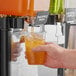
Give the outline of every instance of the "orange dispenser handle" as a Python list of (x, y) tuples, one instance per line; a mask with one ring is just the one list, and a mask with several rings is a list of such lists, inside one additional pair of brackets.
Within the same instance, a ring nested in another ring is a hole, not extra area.
[(27, 14), (27, 12), (28, 0), (0, 0), (0, 14), (12, 15), (21, 16), (26, 16)]
[(28, 15), (30, 16), (34, 16), (34, 0), (30, 0), (29, 3), (29, 8)]
[(34, 2), (35, 4), (35, 0), (29, 0), (29, 6), (28, 4), (29, 7), (28, 12), (28, 16), (36, 16), (37, 12), (42, 11), (44, 10), (36, 10), (34, 9), (35, 5)]
[(28, 16), (32, 16), (30, 17), (35, 16), (36, 16), (37, 11), (34, 9), (35, 5), (34, 7), (35, 3), (34, 5), (35, 1), (36, 0), (29, 0), (29, 5)]

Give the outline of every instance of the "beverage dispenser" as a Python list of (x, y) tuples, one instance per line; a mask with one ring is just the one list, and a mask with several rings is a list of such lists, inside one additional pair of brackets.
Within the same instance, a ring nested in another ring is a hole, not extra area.
[[(32, 25), (33, 26), (38, 26), (40, 25), (44, 27), (43, 25), (46, 23), (47, 19), (49, 13), (47, 12), (48, 10), (47, 8), (48, 6), (45, 7), (41, 9), (41, 6), (39, 9), (37, 6), (41, 5), (39, 4), (43, 2), (44, 6), (46, 4), (46, 0), (45, 1), (43, 0), (44, 1), (39, 0), (41, 1), (35, 0), (13, 0), (15, 1), (11, 0), (8, 0), (4, 1), (6, 0), (1, 0), (0, 3), (0, 14), (2, 14), (2, 16), (0, 18), (0, 75), (3, 76), (11, 76), (11, 63), (10, 65), (11, 61), (11, 46), (12, 42), (11, 44), (12, 35), (15, 33), (16, 38), (20, 37), (17, 35), (16, 37), (16, 33), (19, 34), (17, 33), (18, 31), (20, 36), (20, 32), (22, 28), (23, 30), (24, 26), (24, 20), (25, 22), (24, 18), (25, 18), (27, 23)], [(17, 65), (17, 64), (21, 63), (19, 62), (17, 63), (13, 63)], [(15, 75), (17, 76), (18, 75), (17, 71)], [(47, 10), (43, 10), (46, 8)], [(39, 13), (37, 12), (38, 10), (39, 12)], [(40, 12), (43, 11), (45, 12)], [(28, 19), (28, 23), (27, 21)], [(14, 76), (14, 73), (13, 74)]]
[[(11, 55), (11, 34), (15, 36), (15, 38), (19, 38), (21, 34), (26, 34), (21, 32), (23, 28), (25, 30), (24, 32), (29, 31), (26, 28), (30, 27), (28, 26), (29, 24), (32, 29), (32, 27), (34, 28), (38, 28), (40, 27), (42, 31), (40, 32), (45, 32), (44, 27), (46, 26), (44, 26), (46, 23), (46, 21), (48, 25), (47, 19), (49, 14), (49, 12), (48, 14), (50, 0), (1, 0), (0, 3), (0, 14), (3, 14), (4, 16), (0, 18), (0, 50), (1, 56), (0, 54), (1, 58), (0, 60), (1, 64), (0, 62), (1, 66), (0, 64), (1, 71), (0, 69), (1, 76), (11, 76), (10, 71), (11, 67), (10, 69), (11, 66), (10, 61), (11, 63), (10, 55), (11, 57), (10, 53)], [(14, 67), (18, 67), (16, 68), (16, 72), (15, 73), (17, 74), (12, 73), (12, 76), (22, 76), (26, 75), (24, 74), (25, 75), (21, 74), (24, 72), (25, 73), (25, 69), (22, 71), (20, 70), (20, 66), (21, 68), (23, 67), (19, 65), (21, 64), (24, 65), (26, 64), (17, 61), (16, 64), (14, 61)], [(63, 69), (59, 69), (58, 71), (58, 75), (62, 76), (63, 74)], [(55, 20), (58, 16), (57, 14), (52, 15), (54, 16), (53, 19), (54, 19), (53, 22), (54, 20), (56, 21), (52, 23), (54, 24), (55, 22), (56, 25), (57, 21)], [(59, 9), (62, 9), (61, 5)], [(27, 72), (26, 73), (27, 76), (27, 73), (30, 73), (32, 75), (30, 72)], [(25, 23), (25, 29), (24, 26), (24, 21)], [(24, 62), (28, 65), (26, 62), (28, 61), (26, 61)], [(23, 60), (20, 57), (21, 61)], [(62, 2), (60, 2), (61, 4), (62, 6)], [(51, 19), (53, 18), (51, 17), (50, 17)], [(18, 64), (19, 66), (17, 66)], [(29, 67), (31, 67), (30, 65)], [(23, 72), (21, 73), (19, 72)], [(27, 70), (27, 67), (26, 68)], [(59, 74), (60, 73), (62, 74)]]

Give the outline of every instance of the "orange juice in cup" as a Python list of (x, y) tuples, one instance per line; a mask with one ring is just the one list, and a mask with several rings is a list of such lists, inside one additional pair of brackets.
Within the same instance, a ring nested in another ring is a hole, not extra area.
[(33, 53), (32, 48), (38, 47), (36, 46), (44, 45), (45, 42), (44, 39), (37, 34), (33, 34), (35, 33), (31, 34), (32, 36), (33, 37), (28, 37), (25, 39), (26, 49), (26, 54), (28, 62), (28, 64), (33, 65), (40, 65), (44, 64), (45, 60), (46, 52), (42, 51), (38, 52), (34, 52)]

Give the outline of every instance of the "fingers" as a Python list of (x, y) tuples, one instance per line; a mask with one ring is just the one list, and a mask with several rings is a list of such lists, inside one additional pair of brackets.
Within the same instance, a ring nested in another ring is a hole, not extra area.
[(21, 56), (20, 55), (20, 51), (21, 53), (22, 49), (19, 42), (15, 42), (17, 43), (14, 43), (14, 47), (11, 47), (11, 60), (13, 61), (17, 61), (17, 57)]
[(52, 42), (45, 42), (45, 45), (50, 44), (55, 44)]
[(11, 56), (11, 60), (13, 61), (17, 61), (17, 59), (20, 55), (20, 53), (13, 53)]
[(34, 48), (31, 50), (35, 52), (36, 51), (47, 51), (48, 47), (47, 45), (42, 45), (40, 46), (39, 46), (35, 48)]
[(53, 43), (47, 43), (46, 41), (46, 45), (42, 45), (32, 49), (32, 51), (45, 51), (50, 52), (50, 50), (52, 50), (56, 45)]
[(11, 49), (11, 52), (16, 54), (21, 52), (22, 51), (22, 47), (21, 49), (20, 44), (16, 44), (14, 48)]
[(18, 42), (14, 43), (14, 46), (17, 48), (21, 47), (20, 46), (20, 44), (21, 43)]
[(11, 58), (11, 62), (12, 61), (16, 62), (17, 60), (17, 58)]
[(19, 55), (21, 54), (12, 54), (11, 57), (12, 62), (13, 61), (17, 61), (17, 57), (21, 56)]

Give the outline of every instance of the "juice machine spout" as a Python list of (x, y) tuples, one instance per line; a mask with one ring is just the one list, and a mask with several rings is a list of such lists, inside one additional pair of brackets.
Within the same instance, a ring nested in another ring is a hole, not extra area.
[[(48, 19), (49, 13), (48, 11), (40, 11), (36, 13), (36, 15), (31, 17), (27, 17), (25, 18), (25, 22), (29, 23), (27, 24), (29, 25), (25, 25), (25, 30), (26, 28), (29, 29), (26, 27), (29, 27), (33, 29), (32, 31), (34, 32), (35, 28), (38, 29), (39, 32), (41, 29), (41, 32), (45, 32), (45, 24), (46, 24)], [(30, 29), (30, 31), (31, 31), (31, 30)]]
[[(47, 10), (45, 10), (45, 7), (41, 5), (42, 6), (38, 8), (37, 6), (39, 6), (37, 5), (43, 2), (44, 6), (46, 4), (46, 0), (41, 1), (43, 0), (38, 1), (40, 0), (16, 0), (12, 1), (14, 0), (10, 0), (4, 1), (6, 0), (1, 0), (0, 3), (0, 14), (9, 15), (9, 17), (5, 16), (7, 17), (1, 17), (0, 20), (0, 55), (1, 53), (0, 57), (1, 55), (0, 59), (1, 65), (0, 64), (1, 72), (0, 70), (1, 76), (10, 76), (10, 68), (9, 64), (10, 65), (9, 63), (11, 59), (10, 60), (11, 56), (10, 58), (11, 50), (10, 52), (11, 48), (11, 30), (13, 30), (13, 32), (19, 31), (19, 30), (24, 28), (24, 18), (27, 16), (30, 20), (32, 22), (28, 23), (32, 25), (30, 26), (37, 27), (42, 27), (41, 31), (42, 29), (44, 32), (44, 25), (46, 24), (47, 20), (49, 14), (48, 9), (47, 9), (49, 5), (49, 2), (46, 6), (47, 8), (46, 8)], [(26, 22), (28, 22), (27, 20)]]
[(58, 20), (58, 15), (49, 15), (47, 21), (47, 23), (45, 24), (56, 25)]

